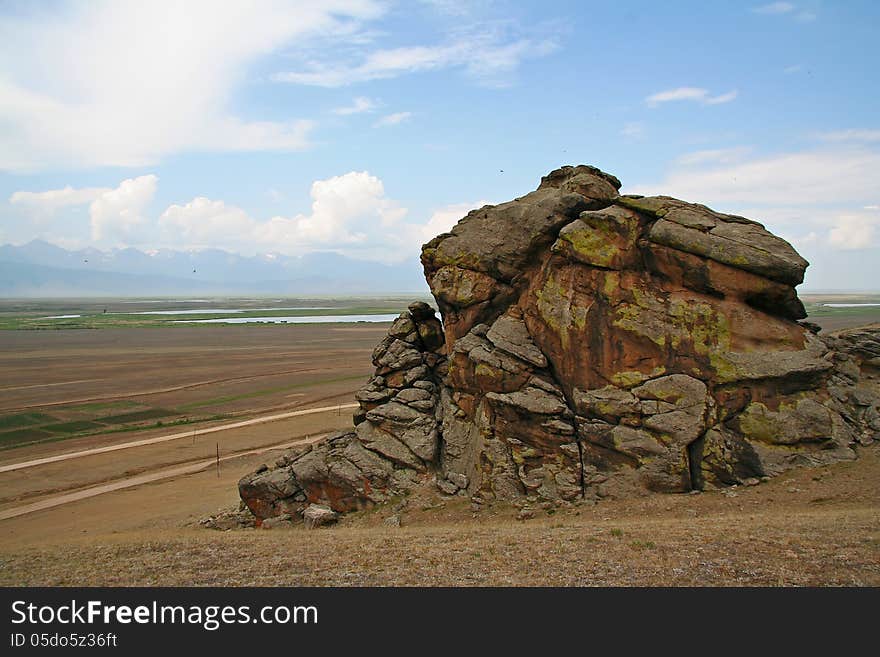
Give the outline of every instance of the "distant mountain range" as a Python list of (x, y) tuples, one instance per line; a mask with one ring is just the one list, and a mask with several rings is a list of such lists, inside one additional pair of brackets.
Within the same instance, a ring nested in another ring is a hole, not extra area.
[(92, 248), (70, 251), (39, 239), (20, 246), (0, 245), (0, 297), (137, 296), (174, 296), (194, 294), (349, 295), (374, 295), (402, 293), (423, 293), (427, 291), (420, 263), (415, 259), (396, 266), (352, 259), (330, 252), (316, 252), (300, 257), (266, 254), (247, 257), (220, 250), (178, 251), (165, 249), (146, 252), (131, 248), (102, 251)]

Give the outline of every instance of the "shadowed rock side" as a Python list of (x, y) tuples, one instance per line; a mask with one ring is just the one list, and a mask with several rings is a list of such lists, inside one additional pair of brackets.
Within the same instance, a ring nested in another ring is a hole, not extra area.
[(792, 466), (855, 458), (854, 446), (870, 444), (880, 432), (880, 402), (865, 376), (876, 377), (880, 363), (880, 327), (870, 327), (823, 338), (813, 334), (795, 289), (808, 265), (787, 242), (769, 233), (758, 222), (667, 197), (618, 196), (620, 181), (592, 166), (559, 168), (544, 178), (536, 191), (510, 202), (475, 210), (422, 248), (424, 271), (443, 318), (443, 327), (428, 304), (414, 303), (395, 322), (372, 356), (376, 375), (356, 394), (360, 405), (353, 428), (242, 479), (240, 495), (258, 519), (285, 514), (299, 518), (308, 504), (323, 504), (340, 513), (387, 500), (420, 485), (437, 485), (444, 493), (466, 495), (479, 504), (524, 498), (573, 501), (623, 493), (634, 485), (656, 491), (681, 492), (776, 474)]

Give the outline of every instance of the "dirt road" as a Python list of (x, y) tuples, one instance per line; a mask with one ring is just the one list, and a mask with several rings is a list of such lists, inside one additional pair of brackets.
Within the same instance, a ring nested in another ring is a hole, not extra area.
[(98, 454), (160, 443), (212, 433), (234, 429), (295, 417), (357, 407), (356, 403), (338, 405), (293, 411), (254, 418), (247, 420), (200, 429), (192, 430), (102, 447), (62, 454), (0, 466), (0, 473), (24, 469)]
[[(305, 445), (322, 439), (325, 435), (319, 434), (272, 446), (240, 452), (219, 457), (219, 459), (206, 459), (182, 466), (177, 466), (141, 475), (129, 477), (116, 481), (61, 495), (48, 498), (22, 506), (0, 511), (0, 520), (5, 520), (96, 496), (166, 479), (190, 475), (204, 470), (219, 463), (248, 456), (262, 454), (270, 451), (286, 449), (298, 445)], [(328, 409), (314, 409), (314, 413)]]

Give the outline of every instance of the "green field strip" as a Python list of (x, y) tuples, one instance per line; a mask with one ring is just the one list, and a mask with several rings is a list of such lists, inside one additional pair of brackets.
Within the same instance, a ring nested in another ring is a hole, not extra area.
[(195, 424), (229, 419), (230, 414), (215, 414), (209, 416), (194, 418), (182, 418), (166, 422), (158, 421), (153, 424), (145, 425), (106, 427), (98, 431), (63, 434), (54, 434), (38, 429), (26, 429), (12, 432), (0, 433), (0, 451), (31, 445), (57, 442), (75, 438), (89, 437), (120, 433), (132, 433), (166, 427), (177, 427), (182, 425)]
[(14, 429), (53, 422), (57, 422), (58, 418), (38, 412), (26, 412), (0, 417), (0, 431), (8, 429)]
[(29, 428), (0, 433), (0, 447), (5, 448), (13, 447), (34, 442), (40, 442), (41, 439), (52, 438), (53, 434), (47, 432), (40, 429)]

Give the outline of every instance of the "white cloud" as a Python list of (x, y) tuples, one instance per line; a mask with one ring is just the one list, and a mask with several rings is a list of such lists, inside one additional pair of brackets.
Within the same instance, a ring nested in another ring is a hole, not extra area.
[(335, 252), (358, 259), (395, 263), (418, 257), (420, 246), (438, 234), (447, 231), (470, 210), (487, 205), (488, 201), (447, 205), (435, 211), (425, 220), (410, 216), (409, 211), (386, 193), (382, 180), (366, 171), (352, 172), (313, 182), (311, 186), (311, 209), (305, 213), (257, 219), (244, 209), (223, 201), (199, 196), (187, 202), (170, 205), (157, 217), (149, 211), (158, 187), (158, 178), (151, 174), (125, 180), (114, 188), (77, 189), (69, 187), (45, 192), (24, 192), (17, 198), (53, 200), (60, 195), (68, 206), (89, 204), (91, 243), (56, 230), (63, 218), (65, 227), (76, 227), (70, 216), (64, 216), (47, 232), (35, 228), (35, 223), (17, 225), (16, 241), (23, 243), (37, 236), (63, 246), (137, 247), (146, 252), (159, 248), (186, 249), (217, 248), (248, 255), (270, 253), (301, 255), (317, 250)]
[(158, 181), (157, 176), (150, 174), (122, 181), (117, 188), (103, 192), (91, 204), (89, 210), (92, 239), (97, 242), (114, 240), (118, 243), (125, 243), (132, 239), (133, 232), (148, 222), (145, 212), (155, 193)]
[(822, 253), (821, 249), (846, 250), (864, 249), (880, 246), (880, 242), (877, 238), (880, 225), (880, 214), (861, 208), (834, 206), (819, 207), (813, 206), (795, 206), (791, 207), (762, 205), (757, 207), (746, 207), (740, 208), (742, 215), (761, 221), (771, 230), (787, 239), (798, 248), (812, 246), (819, 247), (813, 250)]
[[(98, 243), (124, 243), (136, 238), (133, 231), (150, 223), (146, 211), (156, 192), (158, 180), (157, 176), (149, 174), (140, 177), (123, 180), (116, 188), (74, 188), (69, 186), (59, 189), (40, 192), (17, 191), (10, 196), (10, 203), (27, 208), (33, 226), (41, 225), (65, 208), (88, 205), (91, 239)], [(52, 241), (61, 244), (63, 240), (82, 242), (81, 238), (56, 236)], [(27, 225), (18, 227), (27, 231)]]
[(695, 87), (680, 87), (678, 88), (662, 91), (648, 96), (645, 100), (649, 106), (655, 107), (663, 103), (679, 101), (688, 101), (697, 102), (704, 105), (713, 105), (726, 103), (734, 100), (739, 93), (735, 90), (716, 96), (711, 96), (707, 89)]
[(283, 121), (262, 121), (234, 115), (229, 107), (234, 90), (243, 82), (247, 69), (260, 58), (294, 41), (334, 31), (342, 25), (379, 16), (383, 7), (369, 0), (329, 0), (320, 3), (274, 0), (214, 2), (207, 0), (142, 2), (138, 0), (97, 0), (67, 6), (64, 11), (45, 11), (22, 5), (27, 11), (9, 13), (0, 22), (0, 170), (25, 171), (50, 167), (137, 166), (155, 162), (167, 154), (183, 151), (299, 150), (307, 147), (311, 124), (295, 116)]
[(197, 197), (183, 205), (170, 205), (159, 218), (159, 225), (164, 244), (174, 248), (233, 248), (237, 241), (247, 239), (248, 235), (254, 231), (256, 223), (244, 210), (233, 206), (228, 206), (222, 201), (213, 201), (204, 197)]
[(828, 235), (829, 243), (834, 247), (845, 250), (863, 249), (874, 245), (874, 233), (877, 222), (871, 218), (854, 214), (843, 214), (836, 218), (835, 226), (830, 230)]
[(463, 217), (471, 211), (493, 203), (485, 199), (471, 203), (451, 204), (435, 210), (427, 222), (423, 226), (417, 226), (416, 241), (420, 245), (443, 233), (449, 232)]
[(352, 105), (334, 109), (332, 113), (339, 115), (352, 115), (371, 111), (376, 108), (376, 102), (366, 97), (357, 97), (354, 100)]
[(794, 4), (787, 2), (775, 2), (754, 8), (753, 7), (752, 12), (760, 14), (773, 15), (787, 14), (793, 12), (796, 8)]
[(66, 207), (82, 205), (90, 203), (104, 193), (110, 191), (108, 188), (88, 188), (76, 189), (69, 186), (60, 189), (41, 192), (18, 191), (13, 193), (9, 199), (9, 203), (25, 208), (34, 220), (41, 222), (51, 217), (59, 210)]
[(405, 111), (390, 114), (383, 117), (373, 125), (376, 127), (386, 127), (400, 124), (401, 123), (410, 119), (413, 114), (410, 112)]
[(863, 204), (876, 198), (876, 171), (880, 169), (880, 153), (863, 149), (829, 150), (813, 150), (760, 157), (728, 165), (698, 168), (674, 166), (662, 181), (652, 185), (639, 185), (632, 193), (669, 194), (682, 198), (724, 204), (729, 207), (734, 204), (809, 205), (821, 206)]
[(313, 182), (311, 190), (312, 206), (310, 215), (298, 215), (292, 218), (274, 217), (259, 231), (261, 239), (269, 243), (281, 243), (296, 248), (358, 243), (366, 240), (370, 232), (378, 227), (388, 228), (401, 219), (406, 213), (396, 202), (386, 197), (382, 181), (364, 170)]
[(772, 231), (799, 245), (816, 244), (837, 249), (864, 249), (876, 244), (880, 214), (870, 209), (876, 200), (876, 172), (880, 166), (880, 152), (863, 148), (828, 148), (748, 158), (747, 149), (721, 149), (690, 154), (677, 159), (662, 181), (624, 189), (625, 193), (663, 194), (706, 204), (720, 211), (743, 215), (764, 223)]
[(482, 25), (453, 35), (446, 43), (428, 46), (419, 45), (375, 50), (363, 53), (359, 63), (353, 63), (348, 59), (341, 61), (325, 61), (315, 58), (305, 63), (302, 70), (279, 72), (273, 75), (272, 79), (279, 82), (326, 87), (339, 87), (374, 80), (392, 78), (407, 74), (451, 68), (460, 68), (477, 80), (490, 86), (507, 86), (511, 75), (525, 59), (544, 56), (557, 49), (556, 39), (550, 36), (526, 37), (509, 34), (496, 26)]
[(354, 258), (392, 263), (418, 257), (420, 246), (438, 234), (446, 232), (471, 210), (486, 205), (488, 201), (447, 205), (438, 209), (424, 222), (408, 218), (408, 210), (386, 195), (383, 182), (364, 170), (313, 182), (311, 190), (312, 203), (310, 212), (289, 217), (277, 216), (262, 221), (255, 219), (243, 210), (220, 201), (200, 197), (182, 205), (172, 205), (160, 216), (159, 223), (162, 246), (180, 249), (214, 247), (249, 254), (271, 252), (289, 255), (301, 255), (315, 250), (332, 251)]
[(782, 70), (786, 74), (793, 74), (801, 71), (803, 66), (799, 65), (791, 65)]
[(850, 129), (816, 134), (817, 139), (829, 142), (876, 142), (880, 141), (880, 130), (862, 129)]
[(269, 251), (291, 255), (300, 255), (316, 249), (335, 251), (356, 257), (362, 256), (391, 261), (401, 258), (401, 254), (383, 248), (383, 239), (388, 231), (395, 231), (408, 211), (386, 195), (381, 179), (365, 172), (354, 172), (314, 182), (311, 188), (311, 212), (290, 217), (276, 216), (264, 221), (259, 221), (240, 208), (228, 205), (224, 201), (198, 197), (185, 204), (169, 206), (158, 219), (163, 246), (178, 248), (221, 248), (250, 254)]

